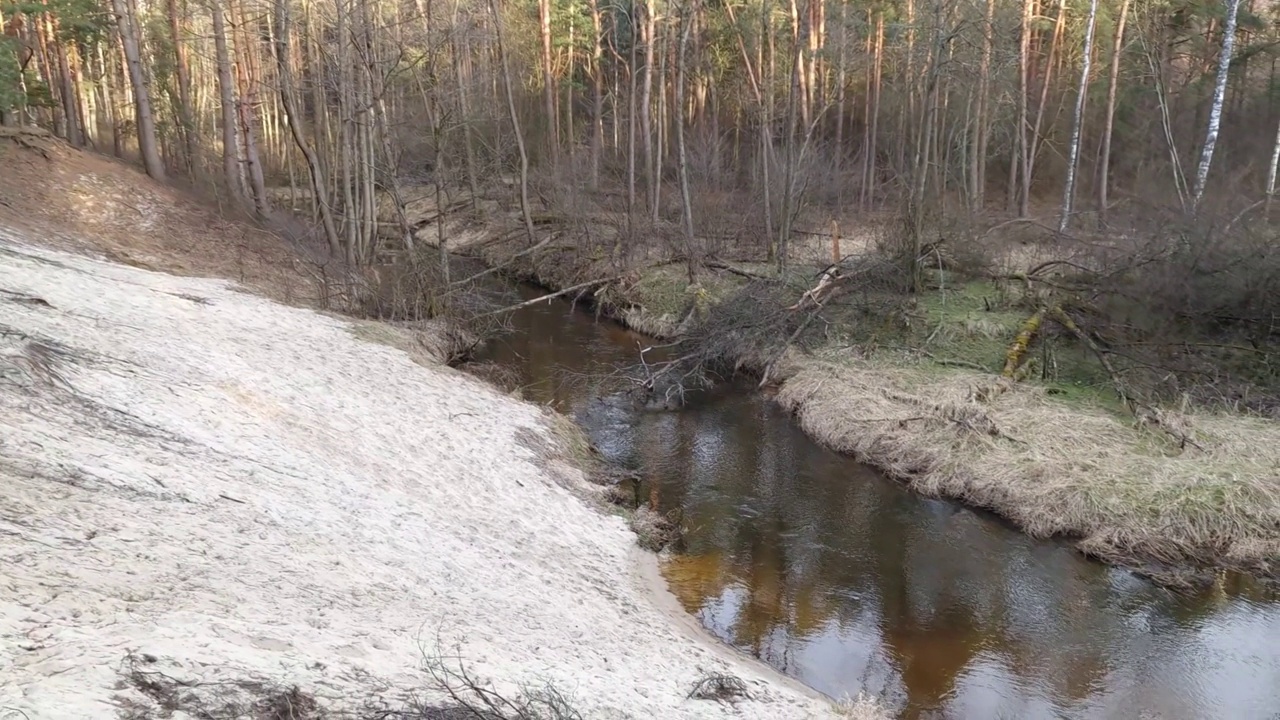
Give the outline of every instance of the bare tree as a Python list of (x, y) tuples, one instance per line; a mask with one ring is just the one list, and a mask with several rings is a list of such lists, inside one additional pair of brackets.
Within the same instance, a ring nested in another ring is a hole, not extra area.
[(342, 257), (341, 241), (332, 216), (325, 180), (325, 172), (318, 155), (302, 132), (301, 121), (294, 98), (296, 91), (290, 59), (290, 48), (291, 26), (289, 0), (274, 0), (275, 10), (275, 26), (276, 56), (279, 80), (279, 92), (293, 140), (305, 159), (315, 206), (324, 230), (331, 257), (336, 258)]
[(1099, 217), (1105, 221), (1109, 202), (1108, 194), (1110, 183), (1110, 163), (1119, 76), (1124, 45), (1126, 23), (1131, 0), (1122, 0), (1119, 15), (1116, 22), (1109, 73), (1107, 101), (1105, 110), (1101, 152), (1098, 177), (1099, 187), (1098, 207)]
[(1266, 214), (1269, 219), (1273, 199), (1276, 191), (1277, 171), (1280, 166), (1280, 125), (1278, 125), (1275, 139), (1269, 164), (1266, 182), (1265, 207)]
[(552, 67), (551, 0), (538, 0), (538, 6), (541, 46), (541, 56), (545, 119), (548, 125), (547, 138), (551, 161), (554, 165), (558, 161), (559, 145), (559, 131), (557, 115), (556, 88)]
[(674, 121), (678, 159), (678, 169), (682, 202), (686, 251), (686, 259), (689, 281), (694, 282), (696, 264), (692, 198), (688, 170), (688, 162), (685, 138), (685, 94), (687, 62), (687, 51), (691, 22), (691, 5), (697, 0), (685, 0), (685, 5), (680, 9), (680, 33), (676, 60), (675, 115)]
[(167, 11), (174, 54), (174, 68), (178, 89), (178, 110), (180, 134), (183, 146), (184, 163), (188, 172), (195, 172), (199, 150), (198, 129), (192, 104), (192, 96), (190, 72), (185, 34), (185, 14), (179, 10), (177, 0), (167, 0)]
[(520, 156), (520, 204), (528, 242), (532, 246), (536, 240), (529, 199), (528, 185), (529, 177), (529, 160), (516, 106), (512, 78), (503, 38), (501, 14), (498, 5), (498, 0), (488, 0), (493, 17), (498, 60), (502, 70), (502, 75), (507, 101), (509, 118), (512, 124)]
[(235, 91), (232, 79), (231, 62), (227, 43), (224, 16), (218, 0), (211, 0), (209, 5), (212, 19), (213, 38), (215, 43), (219, 98), (221, 110), (222, 148), (224, 179), (233, 198), (237, 201), (243, 201), (243, 190), (239, 168)]

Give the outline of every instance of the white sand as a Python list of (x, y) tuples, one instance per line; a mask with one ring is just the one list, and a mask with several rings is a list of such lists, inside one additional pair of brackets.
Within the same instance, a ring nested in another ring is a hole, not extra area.
[[(143, 694), (120, 684), (123, 659), (131, 652), (155, 657), (147, 667), (198, 684), (191, 692), (216, 695), (214, 683), (257, 678), (298, 685), (337, 708), (353, 708), (374, 692), (392, 696), (422, 688), (421, 645), (463, 655), (473, 671), (509, 690), (519, 683), (556, 685), (589, 718), (806, 718), (832, 715), (831, 705), (698, 635), (655, 594), (624, 521), (592, 510), (539, 469), (517, 435), (546, 432), (540, 409), (513, 400), (458, 372), (416, 365), (401, 351), (355, 339), (343, 322), (241, 293), (222, 281), (173, 277), (33, 248), (0, 231), (0, 718), (112, 718), (121, 700), (143, 702)], [(748, 682), (755, 699), (732, 706), (684, 697), (703, 671), (729, 671)], [(31, 339), (70, 350), (44, 370)]]

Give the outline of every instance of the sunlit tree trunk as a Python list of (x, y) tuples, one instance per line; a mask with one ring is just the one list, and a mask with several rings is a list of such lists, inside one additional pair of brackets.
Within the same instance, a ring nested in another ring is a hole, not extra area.
[(979, 82), (977, 91), (973, 138), (970, 160), (971, 208), (976, 212), (981, 211), (985, 206), (987, 151), (990, 129), (990, 80), (993, 45), (995, 0), (987, 0), (982, 28), (983, 34), (982, 51), (979, 69)]
[[(638, 120), (637, 116), (640, 111), (637, 100), (637, 49), (640, 44), (638, 37), (631, 37), (628, 66), (628, 121), (627, 144), (627, 220), (629, 229), (634, 218), (637, 195), (636, 191), (637, 165), (637, 140)], [(639, 27), (639, 19), (637, 15), (639, 3), (632, 3), (630, 10), (630, 25), (633, 29)], [(615, 246), (615, 256), (620, 248)]]
[(678, 171), (683, 212), (683, 227), (685, 236), (687, 271), (689, 282), (694, 282), (697, 259), (694, 247), (695, 243), (693, 219), (692, 197), (688, 171), (688, 162), (685, 138), (685, 88), (687, 76), (687, 49), (692, 21), (687, 6), (680, 14), (680, 27), (676, 63), (674, 128), (678, 162)]
[(460, 12), (461, 0), (455, 0), (453, 15), (454, 30), (451, 34), (451, 57), (457, 89), (460, 120), (463, 138), (468, 186), (471, 198), (470, 203), (474, 209), (478, 200), (479, 190), (477, 163), (471, 125), (472, 121), (469, 100), (469, 79), (464, 72), (463, 54), (466, 50), (466, 44), (457, 42), (460, 31)]
[[(842, 165), (846, 155), (845, 142), (845, 135), (847, 67), (847, 47), (849, 40), (847, 26), (847, 0), (839, 0), (838, 21), (839, 32), (835, 86), (835, 104), (836, 108), (835, 129), (835, 143), (836, 151), (834, 160), (838, 169)], [(868, 47), (869, 45), (870, 32), (868, 32)], [(868, 21), (871, 13), (868, 12)]]
[(1276, 136), (1268, 169), (1268, 173), (1266, 182), (1265, 213), (1269, 221), (1272, 204), (1276, 190), (1277, 174), (1278, 168), (1280, 168), (1280, 124), (1278, 124)]
[(1028, 115), (1031, 29), (1035, 0), (1023, 0), (1023, 7), (1019, 37), (1020, 48), (1019, 55), (1018, 115), (1015, 152), (1010, 165), (1007, 191), (1010, 211), (1016, 206), (1020, 217), (1027, 217), (1029, 213), (1029, 198), (1021, 189), (1024, 185), (1030, 185), (1022, 179), (1028, 172), (1030, 164), (1030, 145), (1028, 141), (1029, 119)]
[(150, 96), (143, 67), (137, 32), (137, 24), (129, 6), (128, 0), (112, 0), (112, 5), (129, 72), (130, 83), (133, 91), (139, 148), (147, 174), (157, 180), (164, 180), (166, 175), (160, 154)]
[(494, 21), (495, 44), (504, 84), (509, 118), (512, 124), (520, 156), (520, 192), (521, 208), (528, 242), (531, 246), (536, 241), (529, 199), (528, 186), (529, 164), (528, 155), (519, 120), (515, 99), (512, 76), (508, 61), (502, 30), (502, 21), (497, 0), (488, 0)]
[(646, 0), (643, 5), (645, 15), (641, 42), (645, 49), (645, 54), (641, 94), (639, 102), (640, 133), (642, 137), (642, 149), (644, 157), (644, 168), (650, 207), (657, 207), (658, 178), (655, 178), (652, 105), (652, 96), (657, 46), (656, 39), (656, 0)]
[(1041, 81), (1040, 96), (1035, 118), (1029, 137), (1029, 147), (1025, 159), (1022, 177), (1022, 203), (1020, 215), (1026, 218), (1030, 213), (1030, 200), (1035, 167), (1043, 139), (1041, 135), (1052, 85), (1055, 62), (1059, 55), (1059, 48), (1064, 32), (1067, 9), (1065, 0), (1059, 0), (1057, 17)]
[(862, 207), (868, 210), (876, 195), (879, 174), (878, 163), (878, 140), (881, 92), (883, 72), (884, 38), (884, 13), (878, 13), (876, 22), (875, 39), (872, 61), (872, 79), (869, 90), (869, 126), (867, 132), (865, 174), (862, 185)]
[(249, 46), (249, 33), (245, 25), (245, 17), (241, 6), (232, 3), (230, 7), (234, 23), (232, 30), (237, 61), (235, 65), (238, 84), (240, 135), (255, 213), (260, 217), (265, 217), (270, 210), (270, 202), (266, 193), (265, 176), (260, 156), (257, 135), (258, 130), (256, 80), (256, 74), (253, 70), (252, 50)]
[(601, 15), (598, 0), (590, 0), (589, 7), (592, 19), (593, 31), (592, 59), (590, 72), (592, 85), (592, 126), (590, 140), (590, 184), (593, 189), (598, 189), (600, 180), (600, 168), (604, 142), (604, 105), (603, 96), (604, 76), (603, 31)]
[(289, 128), (294, 141), (306, 162), (316, 211), (321, 220), (331, 258), (342, 258), (341, 242), (332, 216), (325, 179), (325, 173), (319, 157), (302, 131), (300, 115), (296, 107), (295, 95), (296, 91), (290, 59), (290, 46), (291, 26), (289, 0), (275, 0), (275, 28), (276, 56), (279, 81), (279, 92)]
[(773, 245), (774, 229), (772, 187), (772, 172), (774, 152), (772, 109), (772, 89), (771, 84), (773, 76), (771, 70), (766, 77), (765, 62), (765, 48), (771, 42), (770, 17), (772, 10), (771, 0), (761, 0), (761, 34), (757, 48), (757, 65), (762, 87), (759, 94), (760, 112), (759, 124), (762, 197), (763, 212), (768, 249), (768, 259), (773, 260)]
[(55, 43), (55, 54), (57, 59), (58, 93), (61, 104), (64, 121), (64, 136), (71, 145), (83, 146), (85, 141), (82, 119), (78, 104), (78, 97), (73, 84), (68, 57), (71, 51), (69, 45), (59, 39), (59, 21), (50, 13), (45, 13), (46, 27), (51, 41)]
[(796, 165), (798, 161), (797, 134), (797, 115), (801, 99), (802, 88), (804, 43), (802, 37), (796, 36), (793, 45), (793, 57), (790, 88), (788, 92), (786, 130), (787, 134), (783, 186), (782, 204), (776, 255), (776, 268), (779, 275), (784, 273), (788, 263), (789, 243), (792, 228), (795, 187)]

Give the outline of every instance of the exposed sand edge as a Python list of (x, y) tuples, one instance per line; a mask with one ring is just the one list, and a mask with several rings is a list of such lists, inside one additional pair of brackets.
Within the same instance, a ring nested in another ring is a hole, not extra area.
[[(0, 560), (0, 707), (30, 718), (102, 718), (117, 712), (119, 702), (150, 703), (133, 688), (118, 686), (122, 659), (131, 652), (154, 658), (147, 667), (196, 683), (191, 692), (217, 693), (217, 682), (256, 678), (300, 686), (334, 708), (358, 706), (372, 695), (390, 697), (422, 691), (421, 644), (464, 656), (473, 671), (507, 689), (553, 682), (590, 718), (820, 718), (836, 716), (834, 705), (691, 629), (697, 622), (663, 603), (644, 558), (621, 519), (595, 512), (542, 470), (519, 435), (548, 432), (540, 410), (454, 371), (417, 365), (406, 353), (358, 339), (342, 321), (242, 293), (224, 281), (170, 276), (23, 245), (25, 238), (0, 237), (0, 324), (7, 330), (0, 348)], [(689, 687), (706, 671), (735, 673), (749, 684), (754, 699), (731, 705), (686, 699)]]

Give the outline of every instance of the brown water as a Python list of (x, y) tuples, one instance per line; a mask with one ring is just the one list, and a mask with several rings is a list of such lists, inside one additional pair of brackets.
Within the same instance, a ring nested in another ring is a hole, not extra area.
[(664, 510), (682, 510), (688, 551), (665, 562), (664, 572), (676, 597), (715, 635), (834, 698), (870, 691), (905, 718), (1136, 718), (1262, 720), (1280, 718), (1280, 603), (1251, 587), (1221, 588), (1193, 599), (1164, 591), (1129, 573), (1091, 562), (1059, 544), (1031, 540), (991, 517), (948, 503), (916, 497), (867, 468), (814, 444), (769, 400), (736, 387), (714, 391), (676, 413), (639, 411), (618, 397), (601, 397), (586, 376), (632, 360), (643, 338), (557, 301), (521, 310), (514, 319), (516, 333), (492, 345), (487, 356), (520, 372), (527, 396), (576, 416), (606, 457), (637, 470)]

